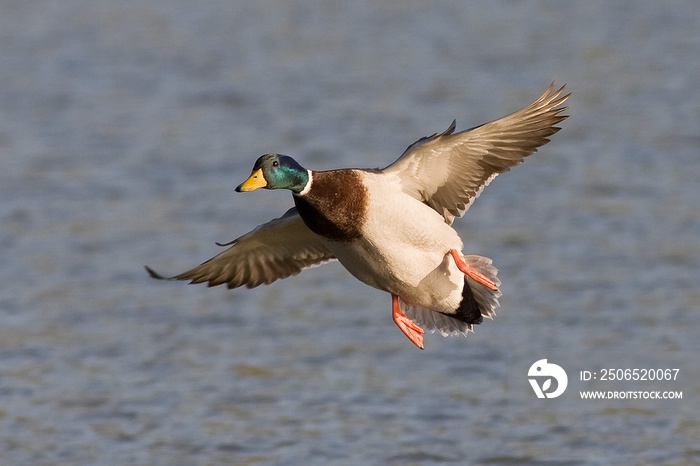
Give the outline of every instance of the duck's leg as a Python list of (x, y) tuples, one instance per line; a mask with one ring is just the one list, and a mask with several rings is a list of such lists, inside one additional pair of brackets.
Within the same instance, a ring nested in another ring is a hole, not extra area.
[(498, 290), (498, 286), (494, 282), (477, 270), (465, 263), (456, 249), (451, 249), (450, 252), (456, 264), (460, 271), (461, 271), (470, 278), (479, 283), (494, 291)]
[(424, 331), (421, 327), (406, 316), (400, 309), (398, 299), (398, 295), (392, 293), (392, 318), (401, 331), (420, 349), (424, 349), (423, 340), (423, 335)]

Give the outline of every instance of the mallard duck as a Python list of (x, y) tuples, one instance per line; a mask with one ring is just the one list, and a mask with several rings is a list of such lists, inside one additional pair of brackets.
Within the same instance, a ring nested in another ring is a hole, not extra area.
[(561, 105), (568, 97), (552, 83), (534, 103), (498, 120), (455, 133), (455, 120), (444, 132), (417, 140), (393, 163), (382, 169), (343, 169), (316, 171), (305, 168), (290, 156), (269, 153), (258, 158), (249, 177), (235, 189), (238, 193), (264, 189), (290, 189), (295, 206), (279, 217), (226, 244), (229, 248), (191, 270), (167, 278), (146, 267), (151, 276), (159, 279), (182, 280), (214, 286), (225, 284), (230, 288), (255, 287), (297, 274), (306, 269), (337, 259), (354, 277), (366, 284), (391, 294), (393, 320), (402, 332), (422, 350), (424, 330), (437, 331), (444, 335), (465, 335), (485, 318), (493, 319), (501, 294), (496, 269), (488, 257), (462, 254), (463, 242), (451, 225), (456, 217), (462, 216), (493, 178), (520, 163), (559, 130), (555, 125), (567, 118)]

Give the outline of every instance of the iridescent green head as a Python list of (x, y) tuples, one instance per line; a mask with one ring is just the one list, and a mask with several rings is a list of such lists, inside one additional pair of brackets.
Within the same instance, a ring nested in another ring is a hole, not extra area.
[(246, 192), (255, 190), (260, 188), (273, 189), (288, 189), (298, 194), (305, 188), (309, 181), (309, 174), (307, 170), (300, 165), (292, 158), (288, 156), (279, 154), (265, 154), (256, 161), (251, 174), (248, 179), (241, 184), (236, 189), (237, 192)]

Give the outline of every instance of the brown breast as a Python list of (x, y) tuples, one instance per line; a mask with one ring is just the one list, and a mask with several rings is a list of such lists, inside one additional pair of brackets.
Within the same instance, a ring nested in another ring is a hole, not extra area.
[(367, 190), (362, 182), (359, 170), (349, 169), (312, 172), (312, 185), (310, 191), (304, 196), (294, 195), (294, 200), (299, 214), (311, 231), (326, 238), (337, 241), (351, 241), (359, 237), (366, 219), (367, 199)]

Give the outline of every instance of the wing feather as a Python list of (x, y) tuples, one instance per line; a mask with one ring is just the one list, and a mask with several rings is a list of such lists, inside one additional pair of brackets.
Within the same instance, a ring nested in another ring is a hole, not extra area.
[(172, 277), (164, 277), (147, 267), (149, 273), (153, 278), (173, 280), (188, 280), (192, 283), (206, 283), (210, 286), (227, 285), (229, 289), (244, 286), (251, 288), (295, 275), (307, 268), (319, 265), (334, 259), (333, 255), (321, 242), (317, 236), (308, 229), (296, 210), (292, 207), (281, 217), (259, 226), (252, 231), (226, 244), (229, 248), (196, 267)]
[(410, 146), (395, 162), (384, 169), (384, 173), (397, 176), (405, 192), (426, 203), (443, 216), (449, 225), (455, 218), (464, 214), (485, 187), (499, 174), (509, 170), (549, 141), (548, 137), (560, 130), (556, 125), (568, 116), (560, 114), (567, 108), (560, 105), (566, 101), (570, 94), (562, 95), (565, 86), (555, 90), (553, 82), (536, 101), (526, 107), (500, 119), (455, 134), (455, 121), (442, 133), (423, 138)]

